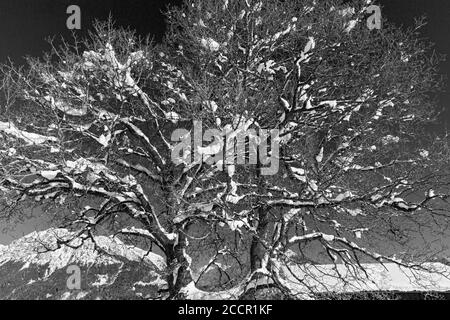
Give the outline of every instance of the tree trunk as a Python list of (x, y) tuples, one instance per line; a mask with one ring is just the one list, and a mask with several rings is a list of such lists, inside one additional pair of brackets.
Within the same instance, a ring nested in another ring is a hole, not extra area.
[(261, 264), (265, 254), (266, 250), (262, 243), (262, 239), (263, 240), (267, 231), (268, 220), (267, 217), (267, 213), (264, 208), (258, 208), (258, 220), (256, 230), (256, 234), (257, 235), (253, 236), (250, 250), (250, 261), (251, 273), (261, 267)]
[[(251, 244), (250, 253), (250, 264), (251, 272), (255, 271), (261, 267), (264, 256), (266, 250), (262, 242), (264, 239), (267, 231), (268, 221), (268, 217), (267, 212), (265, 207), (262, 206), (257, 209), (257, 218), (256, 235), (253, 236)], [(258, 186), (258, 190), (259, 194), (264, 194), (265, 190), (265, 180), (261, 173), (260, 152), (259, 147), (257, 152), (258, 158), (256, 173)]]
[(175, 245), (170, 245), (167, 249), (167, 259), (168, 271), (167, 280), (169, 288), (169, 299), (181, 299), (184, 298), (179, 296), (180, 290), (188, 284), (193, 281), (192, 276), (190, 270), (190, 262), (185, 254), (185, 250), (187, 245), (186, 236), (180, 232), (178, 241)]

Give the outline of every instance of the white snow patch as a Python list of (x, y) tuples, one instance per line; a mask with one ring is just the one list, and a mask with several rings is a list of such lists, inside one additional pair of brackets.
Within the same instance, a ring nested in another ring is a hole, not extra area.
[(108, 282), (109, 276), (106, 274), (104, 275), (100, 274), (99, 274), (95, 276), (97, 276), (97, 280), (93, 283), (92, 282), (92, 286), (97, 287), (103, 286), (108, 284)]
[(347, 212), (352, 216), (354, 216), (363, 215), (363, 211), (361, 209), (357, 208), (358, 209), (346, 209)]
[[(337, 292), (335, 293), (366, 291), (406, 291), (410, 292), (415, 291), (450, 291), (450, 279), (447, 277), (450, 272), (450, 267), (444, 265), (439, 263), (426, 263), (422, 265), (430, 270), (437, 271), (432, 273), (422, 270), (412, 270), (393, 263), (375, 264), (361, 264), (370, 277), (367, 279), (363, 271), (357, 268), (347, 267), (343, 264), (332, 265), (289, 265), (290, 272), (284, 264), (281, 268), (287, 279), (286, 283), (295, 292), (302, 294), (309, 291), (308, 288), (311, 288), (318, 292)], [(296, 279), (301, 279), (301, 283)]]
[(421, 150), (420, 152), (420, 156), (424, 158), (428, 158), (429, 156), (429, 152), (426, 150)]
[(34, 133), (27, 132), (19, 129), (11, 122), (0, 122), (0, 131), (2, 131), (6, 133), (7, 134), (14, 136), (23, 140), (28, 144), (31, 145), (36, 144), (36, 145), (45, 143), (46, 142), (53, 141), (53, 142), (57, 141), (57, 138), (52, 136), (46, 136)]
[(239, 286), (231, 289), (222, 291), (214, 292), (208, 292), (200, 290), (196, 287), (194, 282), (190, 282), (188, 285), (181, 289), (181, 293), (186, 295), (187, 299), (198, 300), (231, 300), (236, 299), (243, 293), (243, 288)]
[(323, 159), (324, 152), (324, 148), (322, 147), (319, 152), (319, 153), (316, 157), (316, 161), (319, 163), (321, 163)]
[(382, 138), (382, 143), (383, 145), (387, 145), (397, 143), (400, 141), (400, 138), (396, 136), (388, 135)]
[[(122, 262), (111, 256), (120, 256), (125, 258), (130, 261), (134, 261), (147, 264), (160, 271), (165, 270), (165, 261), (163, 257), (154, 253), (126, 244), (116, 238), (104, 236), (95, 236), (95, 242), (100, 248), (110, 255), (101, 254), (98, 250), (95, 249), (95, 244), (90, 240), (85, 240), (80, 248), (74, 249), (67, 246), (61, 246), (59, 249), (56, 244), (56, 239), (71, 240), (74, 236), (74, 234), (65, 229), (56, 229), (52, 228), (41, 232), (34, 232), (11, 243), (9, 246), (1, 248), (0, 265), (10, 261), (19, 262), (23, 263), (22, 269), (27, 269), (31, 264), (47, 266), (45, 277), (47, 278), (57, 270), (63, 269), (72, 264), (81, 265), (89, 265), (93, 264), (106, 265), (120, 264)], [(79, 239), (75, 239), (69, 242), (74, 246), (81, 244)], [(48, 252), (48, 248), (53, 249)]]
[(43, 177), (49, 180), (51, 180), (55, 178), (59, 172), (60, 171), (42, 171), (41, 170), (40, 175)]
[(350, 20), (346, 25), (345, 31), (346, 33), (350, 33), (356, 26), (358, 22), (358, 20)]
[(220, 49), (220, 45), (218, 42), (211, 38), (206, 38), (208, 39), (202, 38), (200, 42), (201, 42), (201, 44), (204, 48), (213, 52), (215, 52), (219, 50)]
[(61, 297), (61, 300), (68, 300), (70, 298), (71, 294), (70, 292), (64, 292)]
[(89, 293), (84, 291), (82, 291), (78, 293), (75, 298), (76, 300), (80, 300), (86, 297)]

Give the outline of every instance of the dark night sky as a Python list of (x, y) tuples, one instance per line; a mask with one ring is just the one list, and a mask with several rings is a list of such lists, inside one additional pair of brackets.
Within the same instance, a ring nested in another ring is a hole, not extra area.
[[(164, 19), (161, 13), (168, 3), (177, 4), (182, 0), (38, 0), (0, 0), (0, 62), (5, 62), (9, 56), (15, 63), (23, 63), (22, 57), (26, 55), (39, 56), (50, 47), (44, 39), (51, 37), (59, 38), (63, 36), (69, 40), (70, 32), (66, 27), (66, 10), (69, 5), (79, 5), (82, 12), (82, 30), (76, 32), (78, 36), (84, 37), (95, 19), (105, 20), (111, 12), (118, 25), (133, 28), (141, 35), (153, 35), (157, 41), (161, 39), (164, 29)], [(399, 25), (411, 25), (416, 17), (423, 15), (428, 16), (428, 24), (423, 32), (423, 36), (436, 44), (436, 51), (446, 54), (450, 51), (450, 1), (446, 0), (379, 0), (383, 7), (382, 15)], [(441, 102), (443, 106), (450, 106), (450, 96), (450, 92), (441, 95)], [(450, 61), (441, 64), (441, 72), (446, 75), (450, 75)], [(10, 237), (2, 233), (0, 227), (0, 243), (11, 241)], [(450, 107), (443, 116), (446, 123), (450, 125)], [(32, 231), (33, 227), (28, 223), (27, 227), (21, 230), (26, 233)]]
[(118, 25), (130, 27), (142, 35), (153, 34), (156, 40), (160, 40), (164, 31), (164, 19), (161, 13), (169, 3), (173, 4), (180, 3), (180, 0), (103, 0), (99, 1), (87, 0), (0, 0), (0, 38), (2, 42), (0, 46), (0, 62), (10, 55), (16, 61), (21, 61), (20, 56), (27, 55), (39, 56), (43, 50), (49, 49), (45, 39), (49, 37), (61, 37), (70, 38), (70, 32), (66, 27), (66, 20), (69, 16), (66, 12), (67, 7), (71, 5), (77, 5), (81, 8), (82, 16), (82, 29), (76, 32), (78, 36), (85, 36), (95, 19), (106, 20), (110, 12)]
[[(0, 62), (6, 61), (7, 57), (11, 57), (13, 61), (20, 63), (24, 61), (21, 57), (27, 55), (38, 56), (49, 47), (45, 40), (48, 36), (58, 38), (62, 36), (69, 39), (70, 33), (66, 26), (67, 15), (66, 10), (69, 5), (75, 4), (80, 6), (82, 13), (82, 29), (76, 33), (81, 37), (86, 35), (94, 19), (106, 19), (111, 12), (118, 25), (131, 27), (142, 35), (152, 34), (156, 41), (160, 40), (164, 31), (164, 20), (161, 13), (168, 3), (175, 4), (182, 0), (108, 0), (95, 1), (91, 0), (0, 0)], [(446, 0), (379, 0), (383, 7), (383, 15), (397, 24), (407, 26), (413, 24), (414, 18), (426, 14), (429, 23), (424, 30), (423, 36), (436, 43), (436, 51), (446, 54), (450, 51), (450, 1)], [(442, 94), (441, 101), (443, 106), (450, 105), (450, 92)], [(442, 63), (441, 72), (446, 75), (450, 75), (450, 62)], [(448, 111), (444, 118), (450, 125), (450, 108), (446, 108)]]

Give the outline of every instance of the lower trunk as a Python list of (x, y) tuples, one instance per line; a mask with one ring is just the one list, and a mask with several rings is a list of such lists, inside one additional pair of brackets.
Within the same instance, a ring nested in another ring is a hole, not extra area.
[(190, 262), (187, 257), (185, 253), (186, 243), (186, 236), (181, 233), (179, 235), (178, 243), (168, 248), (167, 249), (167, 259), (168, 271), (167, 280), (169, 288), (169, 299), (181, 299), (184, 297), (180, 297), (180, 290), (187, 285), (193, 281), (190, 270)]
[(253, 236), (250, 250), (250, 268), (252, 272), (262, 267), (262, 261), (266, 252), (266, 249), (263, 244), (262, 241), (264, 238), (267, 231), (267, 227), (268, 223), (267, 213), (263, 207), (258, 210), (258, 220), (256, 230), (256, 234), (257, 235)]
[[(251, 273), (258, 269), (262, 266), (262, 262), (265, 254), (266, 249), (262, 242), (264, 239), (267, 231), (268, 223), (268, 215), (265, 207), (260, 206), (257, 210), (257, 219), (256, 234), (253, 236), (250, 251), (250, 265)], [(259, 160), (256, 169), (256, 174), (258, 186), (258, 194), (264, 194), (265, 190), (265, 181), (264, 177), (261, 173), (261, 164)], [(260, 159), (260, 152), (259, 148), (257, 152), (258, 156), (258, 159)]]

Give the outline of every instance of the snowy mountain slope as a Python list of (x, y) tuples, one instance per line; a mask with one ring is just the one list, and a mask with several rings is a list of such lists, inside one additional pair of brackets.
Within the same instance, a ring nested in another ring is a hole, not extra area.
[(347, 267), (343, 264), (331, 265), (290, 265), (289, 268), (282, 267), (282, 271), (286, 279), (285, 284), (300, 294), (312, 290), (316, 292), (327, 292), (342, 293), (372, 291), (378, 291), (387, 292), (391, 291), (410, 292), (445, 292), (450, 291), (450, 267), (440, 263), (426, 263), (421, 266), (433, 272), (422, 270), (413, 270), (405, 268), (393, 263), (377, 264), (361, 264), (365, 272), (357, 268)]
[[(389, 297), (389, 299), (428, 299), (434, 295), (434, 299), (450, 299), (450, 267), (441, 263), (427, 263), (420, 265), (425, 269), (412, 270), (393, 263), (378, 264), (372, 263), (370, 264), (360, 264), (363, 269), (341, 264), (334, 265), (292, 264), (285, 266), (280, 266), (280, 279), (283, 285), (291, 290), (297, 299), (336, 299), (347, 298), (366, 299), (372, 295), (376, 299)], [(191, 299), (218, 300), (237, 299), (242, 292), (239, 287), (212, 293), (201, 290), (191, 284), (184, 289), (185, 295)], [(257, 284), (260, 289), (247, 295), (246, 299), (257, 297), (265, 298), (277, 295), (277, 291), (269, 290), (270, 286), (274, 282), (269, 278), (259, 278), (257, 283), (251, 283), (247, 287), (252, 287)]]
[[(6, 246), (0, 247), (0, 299), (125, 299), (154, 298), (158, 297), (158, 288), (162, 288), (166, 285), (160, 275), (165, 266), (163, 258), (153, 253), (149, 253), (143, 250), (129, 247), (118, 239), (102, 236), (95, 237), (95, 244), (91, 239), (82, 243), (74, 241), (70, 243), (71, 247), (65, 246), (58, 248), (56, 239), (68, 239), (71, 234), (65, 229), (50, 229), (45, 231), (32, 233)], [(67, 280), (73, 273), (67, 273), (67, 268), (74, 265), (79, 266), (81, 273), (81, 290), (70, 290), (67, 286)], [(96, 244), (100, 250), (94, 249)]]
[[(162, 276), (165, 268), (164, 258), (156, 254), (128, 246), (116, 238), (101, 236), (95, 237), (95, 243), (90, 239), (82, 243), (74, 241), (69, 243), (71, 247), (65, 246), (58, 248), (57, 239), (68, 239), (72, 234), (64, 229), (50, 229), (45, 231), (32, 233), (6, 246), (0, 246), (0, 299), (152, 299), (160, 297), (158, 289), (168, 288)], [(362, 264), (369, 277), (369, 280), (361, 270), (346, 269), (344, 265), (337, 265), (337, 269), (331, 265), (289, 265), (289, 268), (280, 266), (280, 272), (285, 280), (284, 284), (300, 294), (299, 297), (308, 298), (309, 289), (324, 293), (331, 292), (341, 294), (360, 292), (429, 292), (450, 292), (450, 267), (440, 263), (431, 263), (426, 266), (439, 272), (434, 275), (424, 271), (414, 272), (391, 263), (383, 265), (377, 264)], [(68, 266), (79, 266), (81, 273), (81, 290), (72, 290), (67, 287), (67, 280), (72, 275), (67, 273)], [(191, 298), (210, 299), (221, 297), (233, 298), (232, 290), (213, 293), (191, 288)]]

